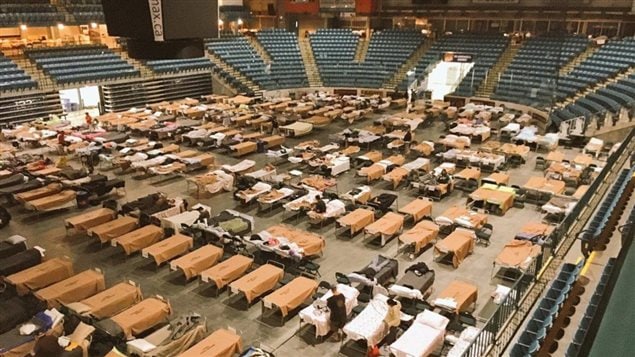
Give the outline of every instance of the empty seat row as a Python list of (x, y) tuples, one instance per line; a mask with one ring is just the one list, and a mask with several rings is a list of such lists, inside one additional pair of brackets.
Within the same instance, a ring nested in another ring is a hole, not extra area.
[(581, 91), (598, 82), (604, 81), (630, 68), (635, 61), (635, 42), (631, 39), (622, 39), (608, 42), (584, 60), (569, 73), (562, 78), (558, 83), (556, 95), (559, 100), (572, 96)]
[(621, 171), (610, 190), (606, 195), (585, 230), (578, 235), (579, 239), (592, 248), (598, 243), (608, 240), (615, 228), (632, 192), (634, 182), (632, 176), (635, 169), (625, 169)]
[(140, 75), (140, 71), (105, 46), (100, 46), (90, 45), (88, 46), (78, 46), (57, 48), (41, 49), (25, 51), (25, 53), (36, 65), (53, 78), (56, 82), (61, 84), (68, 83), (80, 83), (90, 81), (100, 81), (115, 80), (125, 78), (136, 77)]
[(23, 89), (33, 89), (37, 87), (37, 83), (14, 62), (10, 59), (0, 54), (0, 91)]
[(269, 55), (272, 61), (268, 71), (272, 79), (277, 82), (278, 88), (307, 86), (308, 80), (299, 47), (297, 36), (292, 33), (282, 29), (272, 29), (261, 31), (257, 33), (257, 37), (258, 41)]
[[(583, 316), (576, 331), (573, 339), (565, 353), (565, 357), (576, 357), (579, 355), (580, 349), (587, 335), (588, 330), (593, 320), (597, 316), (596, 313), (599, 305), (605, 293), (607, 284), (614, 270), (616, 258), (610, 258), (603, 270), (602, 274)], [(635, 209), (630, 215), (635, 219)]]
[(543, 298), (539, 301), (538, 305), (517, 341), (513, 346), (510, 352), (510, 357), (525, 357), (536, 356), (555, 321), (560, 313), (562, 308), (569, 297), (578, 278), (585, 261), (582, 260), (576, 264), (567, 263), (563, 265), (559, 273), (552, 282)]
[(536, 37), (525, 40), (511, 62), (502, 74), (494, 92), (494, 98), (527, 104), (538, 103), (547, 105), (551, 98), (549, 91), (555, 84), (554, 80), (562, 67), (586, 49), (589, 44), (588, 39), (578, 36), (550, 36), (548, 37)]

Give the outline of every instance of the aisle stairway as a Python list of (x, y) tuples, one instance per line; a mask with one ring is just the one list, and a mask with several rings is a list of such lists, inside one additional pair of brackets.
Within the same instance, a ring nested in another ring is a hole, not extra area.
[(252, 81), (248, 79), (243, 75), (231, 66), (224, 61), (218, 56), (207, 51), (207, 57), (217, 66), (223, 70), (228, 73), (233, 77), (245, 84), (249, 89), (255, 92), (260, 91), (260, 87)]
[(498, 61), (491, 69), (488, 73), (486, 79), (476, 92), (476, 96), (481, 97), (490, 97), (493, 93), (496, 86), (500, 78), (501, 72), (502, 74), (512, 61), (520, 48), (520, 45), (512, 45), (510, 44), (503, 53), (500, 57)]
[(569, 104), (574, 102), (578, 99), (584, 97), (589, 94), (606, 87), (611, 84), (627, 78), (628, 78), (635, 73), (635, 65), (628, 70), (606, 80), (601, 82), (598, 82), (594, 85), (589, 87), (583, 91), (577, 93), (573, 96), (566, 99), (556, 104), (556, 107), (561, 108)]
[(305, 69), (309, 83), (310, 87), (319, 87), (323, 86), (319, 70), (316, 64), (314, 56), (310, 42), (308, 38), (302, 38), (298, 40), (301, 53)]
[(355, 54), (353, 61), (359, 63), (359, 62), (363, 62), (366, 57), (367, 51), (368, 53), (369, 43), (370, 43), (369, 39), (362, 39), (360, 38), (358, 42)]
[(263, 60), (265, 64), (271, 64), (272, 62), (271, 56), (269, 54), (262, 45), (255, 37), (251, 36), (245, 36), (245, 37), (252, 47), (253, 47)]
[(423, 56), (432, 45), (432, 41), (424, 41), (411, 55), (408, 59), (390, 79), (384, 83), (383, 88), (390, 90), (394, 90), (407, 76), (407, 72), (415, 68), (417, 64)]
[(9, 58), (18, 65), (20, 69), (24, 70), (33, 80), (37, 81), (38, 85), (38, 89), (45, 91), (54, 91), (54, 83), (51, 77), (46, 74), (25, 56), (26, 55), (4, 55)]
[(112, 50), (116, 53), (126, 61), (132, 65), (137, 69), (139, 69), (143, 78), (153, 78), (156, 76), (155, 73), (146, 66), (140, 61), (132, 58), (128, 55), (127, 51), (125, 51), (119, 48), (113, 48)]
[(601, 47), (589, 44), (586, 50), (582, 52), (577, 56), (572, 59), (559, 70), (559, 76), (563, 76), (571, 72), (575, 67), (581, 63), (587, 58), (597, 51)]

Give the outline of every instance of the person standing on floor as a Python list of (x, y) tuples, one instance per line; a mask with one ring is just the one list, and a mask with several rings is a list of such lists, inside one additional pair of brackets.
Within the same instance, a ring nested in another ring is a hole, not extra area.
[(87, 112), (85, 114), (85, 122), (89, 129), (92, 129), (93, 121), (93, 119), (91, 115)]
[(327, 299), (327, 306), (330, 311), (330, 323), (331, 331), (336, 332), (335, 339), (336, 341), (340, 341), (343, 337), (343, 333), (342, 329), (346, 323), (347, 315), (346, 311), (345, 298), (343, 294), (337, 289), (337, 285), (333, 285), (331, 288), (332, 296)]
[(409, 130), (407, 130), (405, 134), (403, 139), (404, 143), (404, 150), (406, 155), (408, 155), (410, 151), (410, 147), (412, 140), (412, 132)]

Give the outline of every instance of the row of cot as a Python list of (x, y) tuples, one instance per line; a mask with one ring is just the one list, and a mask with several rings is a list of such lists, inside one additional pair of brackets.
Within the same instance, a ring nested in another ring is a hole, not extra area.
[[(24, 239), (19, 243), (17, 237), (11, 237), (12, 242), (4, 241), (0, 243), (4, 281), (11, 287), (3, 292), (0, 302), (7, 313), (0, 320), (2, 346), (0, 352), (12, 354), (30, 350), (44, 336), (57, 336), (65, 334), (60, 329), (62, 324), (73, 333), (65, 335), (62, 339), (71, 342), (65, 347), (64, 356), (82, 356), (93, 355), (102, 344), (121, 346), (121, 342), (127, 341), (124, 345), (127, 353), (142, 356), (148, 356), (159, 353), (183, 356), (202, 356), (212, 353), (233, 355), (241, 352), (240, 338), (226, 330), (220, 330), (203, 339), (207, 328), (199, 315), (191, 314), (168, 323), (172, 310), (169, 302), (158, 295), (144, 298), (140, 287), (129, 279), (107, 288), (103, 273), (98, 269), (90, 269), (74, 275), (73, 263), (66, 258), (53, 258), (43, 261), (39, 251), (34, 252), (38, 259), (25, 260), (20, 258), (34, 249), (28, 250)], [(24, 322), (35, 327), (32, 332), (20, 336), (11, 332)], [(15, 260), (23, 262), (21, 266), (11, 265)], [(111, 353), (118, 357), (119, 350), (115, 347)]]

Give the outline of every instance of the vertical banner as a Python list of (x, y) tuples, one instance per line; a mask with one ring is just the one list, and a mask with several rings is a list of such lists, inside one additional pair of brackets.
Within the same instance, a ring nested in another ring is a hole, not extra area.
[(160, 42), (164, 42), (164, 30), (163, 15), (162, 0), (148, 0), (151, 19), (153, 35), (155, 41)]

